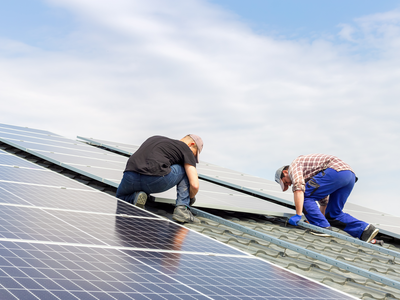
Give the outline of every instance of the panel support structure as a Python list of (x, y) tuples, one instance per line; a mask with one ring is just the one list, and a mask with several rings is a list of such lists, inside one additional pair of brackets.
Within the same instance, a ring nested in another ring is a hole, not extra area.
[(311, 258), (318, 260), (345, 270), (364, 277), (386, 285), (400, 290), (400, 282), (392, 280), (383, 276), (380, 276), (373, 273), (346, 263), (341, 262), (316, 252), (312, 251), (306, 249), (276, 238), (262, 233), (233, 222), (226, 220), (222, 218), (200, 210), (199, 209), (191, 208), (192, 211), (198, 216), (206, 218), (247, 234), (251, 235), (269, 242), (304, 255)]

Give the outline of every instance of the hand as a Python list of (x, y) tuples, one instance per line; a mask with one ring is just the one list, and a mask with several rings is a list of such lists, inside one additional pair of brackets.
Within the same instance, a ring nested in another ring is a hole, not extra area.
[(190, 206), (191, 206), (195, 203), (196, 199), (196, 197), (192, 197), (191, 199), (190, 197)]
[(298, 224), (302, 217), (301, 215), (297, 215), (296, 213), (296, 215), (290, 218), (288, 222), (289, 222), (289, 224), (296, 226), (298, 226)]

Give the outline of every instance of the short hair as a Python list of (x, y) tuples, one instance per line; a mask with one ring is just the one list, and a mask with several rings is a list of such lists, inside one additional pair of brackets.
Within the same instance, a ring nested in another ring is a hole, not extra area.
[(191, 134), (186, 135), (183, 139), (188, 139), (188, 138), (195, 143), (194, 144), (194, 145), (197, 150), (198, 148), (198, 147), (195, 140), (189, 135)]

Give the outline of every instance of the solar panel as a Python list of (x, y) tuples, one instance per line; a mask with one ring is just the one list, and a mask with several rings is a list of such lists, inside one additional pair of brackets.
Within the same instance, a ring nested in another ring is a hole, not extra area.
[(272, 265), (263, 262), (257, 258), (245, 257), (214, 256), (183, 253), (168, 253), (82, 246), (44, 244), (24, 242), (8, 242), (0, 241), (1, 265), (1, 280), (0, 295), (1, 299), (13, 299), (12, 295), (20, 299), (31, 299), (33, 294), (40, 299), (75, 299), (73, 295), (79, 299), (314, 299), (357, 299)]
[[(272, 181), (235, 171), (205, 162), (201, 162), (197, 165), (198, 173), (213, 178), (217, 180), (221, 180), (228, 184), (241, 186), (267, 195), (274, 199), (293, 202), (293, 195), (289, 192), (284, 193), (280, 189), (279, 185)], [(361, 220), (374, 224), (380, 229), (381, 233), (400, 238), (400, 217), (394, 216), (374, 210), (370, 209), (348, 202), (344, 210), (346, 212)], [(90, 138), (78, 137), (80, 139), (95, 145), (101, 146), (128, 155), (132, 154), (137, 150), (138, 146), (123, 144)], [(257, 213), (265, 202), (261, 201), (248, 203), (245, 208), (241, 207), (242, 211)], [(206, 201), (203, 206), (198, 204), (199, 207), (207, 207), (218, 208), (216, 203), (212, 204), (211, 201)], [(234, 203), (234, 201), (222, 202), (220, 208), (224, 209), (228, 209), (229, 203)], [(233, 210), (237, 209), (234, 204), (232, 206)], [(293, 214), (293, 210), (288, 210), (288, 212)], [(282, 210), (287, 209), (281, 206)]]
[[(0, 140), (4, 142), (20, 149), (24, 149), (40, 157), (80, 173), (89, 177), (117, 187), (121, 179), (126, 164), (127, 158), (120, 155), (111, 153), (108, 151), (90, 146), (86, 144), (63, 138), (57, 135), (32, 133), (32, 131), (24, 133), (23, 129), (16, 131), (15, 126), (11, 129), (4, 125), (0, 125)], [(205, 207), (217, 209), (228, 209), (238, 211), (245, 211), (263, 214), (267, 214), (280, 216), (291, 215), (294, 210), (271, 203), (222, 187), (202, 181), (200, 191), (197, 196), (196, 207)], [(171, 203), (175, 203), (176, 194), (175, 188), (166, 192), (153, 195), (157, 201)]]
[[(137, 299), (280, 299), (356, 299), (343, 293), (285, 270), (186, 228), (164, 219), (79, 183), (17, 157), (12, 157), (13, 166), (0, 163), (0, 206), (0, 299), (7, 299)], [(10, 181), (9, 172), (13, 175)], [(74, 205), (65, 204), (70, 201)]]
[(57, 164), (66, 166), (75, 171), (79, 171), (81, 174), (85, 174), (92, 178), (117, 186), (122, 177), (121, 169), (125, 168), (126, 158), (122, 157), (118, 155), (77, 142), (48, 132), (42, 133), (42, 131), (36, 132), (32, 130), (24, 132), (24, 128), (16, 129), (16, 126), (8, 127), (8, 125), (0, 124), (0, 140), (8, 144), (16, 147), (20, 149), (35, 153), (38, 156)]

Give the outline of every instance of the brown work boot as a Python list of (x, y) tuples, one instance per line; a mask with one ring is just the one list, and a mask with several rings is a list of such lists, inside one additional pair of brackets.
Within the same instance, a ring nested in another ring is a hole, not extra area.
[(183, 223), (193, 223), (200, 224), (201, 222), (198, 218), (194, 217), (190, 210), (184, 205), (178, 205), (174, 210), (172, 218), (177, 221)]

